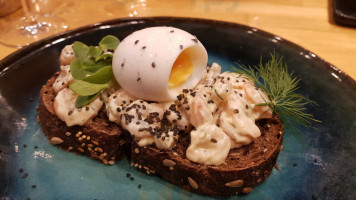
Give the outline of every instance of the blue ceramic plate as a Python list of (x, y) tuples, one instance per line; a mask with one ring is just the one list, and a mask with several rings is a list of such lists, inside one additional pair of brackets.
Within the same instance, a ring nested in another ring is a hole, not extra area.
[[(38, 101), (40, 88), (59, 68), (58, 58), (61, 50), (65, 45), (78, 41), (93, 45), (97, 44), (102, 37), (108, 34), (114, 35), (121, 39), (136, 30), (152, 26), (174, 26), (185, 30), (197, 36), (207, 49), (209, 54), (209, 63), (217, 62), (224, 66), (224, 70), (231, 70), (231, 65), (235, 65), (235, 61), (252, 65), (260, 63), (260, 57), (268, 58), (273, 50), (283, 56), (289, 70), (302, 80), (299, 92), (318, 103), (320, 107), (308, 107), (307, 110), (324, 123), (315, 124), (316, 130), (304, 130), (307, 142), (306, 147), (302, 147), (291, 133), (286, 132), (283, 144), (284, 148), (277, 161), (280, 170), (274, 169), (269, 179), (259, 186), (250, 195), (240, 195), (239, 199), (353, 199), (356, 195), (356, 82), (335, 67), (321, 59), (313, 53), (284, 39), (257, 29), (237, 24), (199, 19), (157, 17), (153, 18), (119, 19), (85, 27), (37, 42), (12, 54), (0, 62), (0, 199), (89, 199), (210, 199), (208, 197), (187, 192), (154, 176), (143, 174), (129, 167), (129, 162), (125, 159), (112, 166), (107, 166), (83, 156), (78, 156), (61, 150), (49, 144), (36, 120), (36, 108)], [(134, 180), (127, 178), (125, 173), (130, 173)]]

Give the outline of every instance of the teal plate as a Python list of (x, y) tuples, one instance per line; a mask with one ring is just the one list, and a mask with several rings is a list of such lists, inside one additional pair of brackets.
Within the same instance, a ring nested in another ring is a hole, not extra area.
[[(39, 41), (12, 54), (0, 61), (0, 199), (162, 199), (213, 199), (213, 198), (188, 192), (155, 176), (144, 174), (129, 166), (129, 161), (125, 158), (113, 166), (107, 166), (83, 156), (74, 155), (49, 144), (36, 120), (36, 108), (38, 101), (40, 88), (59, 68), (58, 58), (61, 50), (65, 45), (78, 41), (95, 46), (104, 35), (112, 34), (121, 39), (136, 30), (152, 26), (174, 26), (185, 30), (197, 36), (207, 49), (209, 54), (209, 63), (217, 62), (224, 66), (224, 70), (231, 70), (231, 66), (237, 62), (250, 65), (259, 64), (261, 56), (267, 59), (273, 50), (282, 55), (290, 70), (301, 80), (299, 92), (318, 103), (319, 107), (311, 106), (306, 109), (324, 123), (315, 124), (316, 129), (304, 130), (306, 138), (306, 147), (302, 147), (291, 133), (286, 132), (283, 144), (284, 148), (278, 159), (279, 170), (274, 169), (269, 178), (248, 195), (239, 195), (238, 199), (353, 199), (356, 195), (356, 87), (355, 81), (332, 65), (326, 62), (313, 53), (282, 38), (251, 27), (231, 23), (199, 19), (162, 17), (154, 18), (134, 18), (113, 20), (81, 28)], [(235, 199), (235, 197), (216, 197), (220, 199)], [(128, 172), (134, 180), (126, 178)]]

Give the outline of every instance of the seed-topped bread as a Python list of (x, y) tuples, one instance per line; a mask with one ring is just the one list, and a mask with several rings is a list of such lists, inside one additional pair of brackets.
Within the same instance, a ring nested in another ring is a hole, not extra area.
[(186, 151), (190, 143), (190, 138), (189, 134), (180, 135), (177, 144), (170, 150), (157, 149), (154, 145), (140, 147), (134, 138), (131, 145), (131, 165), (150, 174), (155, 174), (161, 177), (165, 180), (192, 192), (209, 195), (234, 195), (240, 193), (249, 193), (270, 175), (275, 164), (279, 153), (282, 150), (283, 126), (277, 117), (270, 119), (264, 119), (257, 121), (258, 126), (261, 131), (261, 135), (248, 145), (238, 148), (230, 150), (228, 156), (223, 164), (217, 166), (213, 165), (205, 165), (193, 162), (186, 158)]
[[(221, 72), (221, 66), (215, 62), (207, 66), (207, 52), (196, 37), (172, 27), (159, 27), (146, 29), (131, 34), (117, 47), (119, 40), (113, 36), (105, 36), (99, 44), (100, 48), (93, 48), (79, 42), (65, 48), (61, 55), (61, 71), (55, 74), (41, 90), (40, 101), (38, 109), (38, 119), (50, 143), (66, 150), (86, 155), (107, 164), (114, 164), (114, 161), (126, 154), (132, 166), (149, 174), (155, 174), (172, 183), (192, 192), (215, 196), (224, 196), (250, 192), (258, 185), (268, 178), (272, 171), (282, 147), (284, 113), (278, 115), (283, 104), (277, 94), (288, 94), (291, 100), (298, 102), (304, 101), (304, 97), (294, 94), (296, 82), (273, 56), (265, 66), (260, 66), (257, 74), (253, 69), (240, 66), (244, 69), (236, 72)], [(297, 107), (301, 105), (288, 105), (288, 109), (299, 111), (304, 109)], [(306, 119), (312, 119), (311, 115), (305, 113)], [(161, 56), (152, 57), (153, 53)]]
[(127, 145), (123, 137), (123, 129), (114, 123), (109, 121), (104, 107), (100, 110), (97, 116), (90, 120), (83, 126), (76, 125), (68, 127), (65, 122), (58, 118), (54, 109), (54, 101), (56, 94), (52, 86), (59, 74), (58, 71), (54, 76), (50, 78), (41, 90), (40, 94), (39, 105), (37, 109), (38, 113), (38, 119), (43, 131), (51, 144), (56, 145), (64, 150), (86, 155), (94, 159), (97, 159), (101, 161), (105, 164), (114, 164), (114, 161), (120, 159), (123, 155), (124, 149)]

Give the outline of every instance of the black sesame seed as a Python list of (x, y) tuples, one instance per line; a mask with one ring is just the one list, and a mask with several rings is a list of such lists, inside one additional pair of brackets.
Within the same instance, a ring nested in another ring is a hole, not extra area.
[(246, 105), (246, 109), (250, 108), (248, 106), (248, 105)]
[(118, 112), (122, 112), (121, 111), (120, 107), (117, 107), (116, 111)]
[(153, 69), (154, 67), (155, 69), (156, 65), (153, 61), (151, 65)]
[(62, 85), (66, 84), (64, 83), (66, 82), (62, 82)]
[(126, 104), (126, 101), (124, 100), (121, 102), (124, 104)]
[(89, 107), (88, 107), (85, 108), (87, 112), (89, 109)]
[(317, 159), (314, 159), (314, 163), (317, 163), (318, 162)]
[(70, 111), (69, 110), (68, 115), (70, 115), (74, 112), (72, 111)]
[(132, 122), (132, 118), (133, 120), (134, 116), (130, 115), (126, 113), (124, 114), (125, 120), (125, 124), (127, 125)]
[(146, 49), (146, 46), (143, 46), (142, 49)]
[(134, 107), (127, 107), (126, 112), (128, 112)]
[(228, 82), (230, 79), (230, 77), (227, 77)]
[(139, 78), (138, 76), (137, 82), (141, 80), (140, 76)]
[(184, 99), (184, 94), (181, 94), (177, 96), (177, 99), (180, 101), (183, 97)]
[(136, 124), (139, 125), (140, 123), (140, 121), (137, 121)]
[(131, 176), (130, 173), (126, 173), (126, 177), (130, 177)]
[(171, 107), (170, 105), (169, 110), (174, 111), (176, 111), (176, 105), (175, 104), (171, 104)]
[(183, 45), (178, 46), (181, 48), (179, 49), (183, 49)]
[(213, 138), (210, 140), (210, 141), (214, 143), (217, 143), (217, 140)]
[(33, 147), (36, 149), (39, 147), (36, 145)]
[(191, 40), (195, 42), (198, 43), (198, 40), (195, 38)]
[(134, 177), (130, 177), (130, 180), (133, 181), (134, 179)]
[(117, 98), (116, 94), (114, 97), (113, 95), (113, 99)]
[(188, 93), (190, 91), (187, 89), (183, 89), (183, 93)]
[(234, 113), (239, 113), (239, 110), (238, 109), (234, 109)]
[(23, 168), (20, 168), (19, 171), (21, 173), (24, 171)]
[(32, 185), (32, 188), (36, 188), (36, 185)]
[(295, 163), (294, 162), (293, 167), (296, 167), (298, 165)]
[(121, 67), (124, 67), (125, 63), (126, 62), (122, 62)]
[(139, 41), (140, 40), (136, 40), (134, 44), (136, 45)]
[(188, 106), (186, 106), (185, 109), (188, 110), (191, 108)]
[(174, 33), (174, 30), (171, 30), (170, 33)]
[(27, 172), (26, 174), (25, 172), (22, 177), (23, 178), (27, 178), (28, 176)]
[(138, 188), (139, 190), (142, 186), (140, 183), (138, 186)]
[(240, 92), (239, 94), (241, 98), (243, 96)]
[(23, 144), (23, 147), (26, 148), (28, 146), (25, 144)]

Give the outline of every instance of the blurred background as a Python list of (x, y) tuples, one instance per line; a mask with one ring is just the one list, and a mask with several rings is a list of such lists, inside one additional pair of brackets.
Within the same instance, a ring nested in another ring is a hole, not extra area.
[[(172, 1), (156, 0), (88, 0), (84, 1), (76, 0), (0, 0), (0, 32), (4, 33), (9, 30), (10, 24), (15, 22), (20, 18), (26, 16), (54, 16), (63, 20), (63, 28), (60, 32), (74, 29), (79, 27), (117, 18), (132, 17), (167, 16), (201, 18), (233, 22), (251, 26), (277, 35), (293, 42), (307, 49), (312, 51), (322, 58), (330, 62), (341, 69), (356, 80), (356, 29), (351, 26), (346, 26), (336, 25), (333, 19), (333, 12), (332, 8), (334, 4), (334, 0), (267, 0), (176, 0)], [(0, 60), (18, 49), (16, 48), (2, 45), (0, 45)], [(356, 4), (355, 0), (349, 0), (351, 6)], [(21, 9), (21, 3), (25, 5), (25, 9)], [(7, 36), (9, 40), (14, 36)], [(56, 34), (55, 31), (48, 36)], [(35, 39), (42, 39), (40, 36)]]

